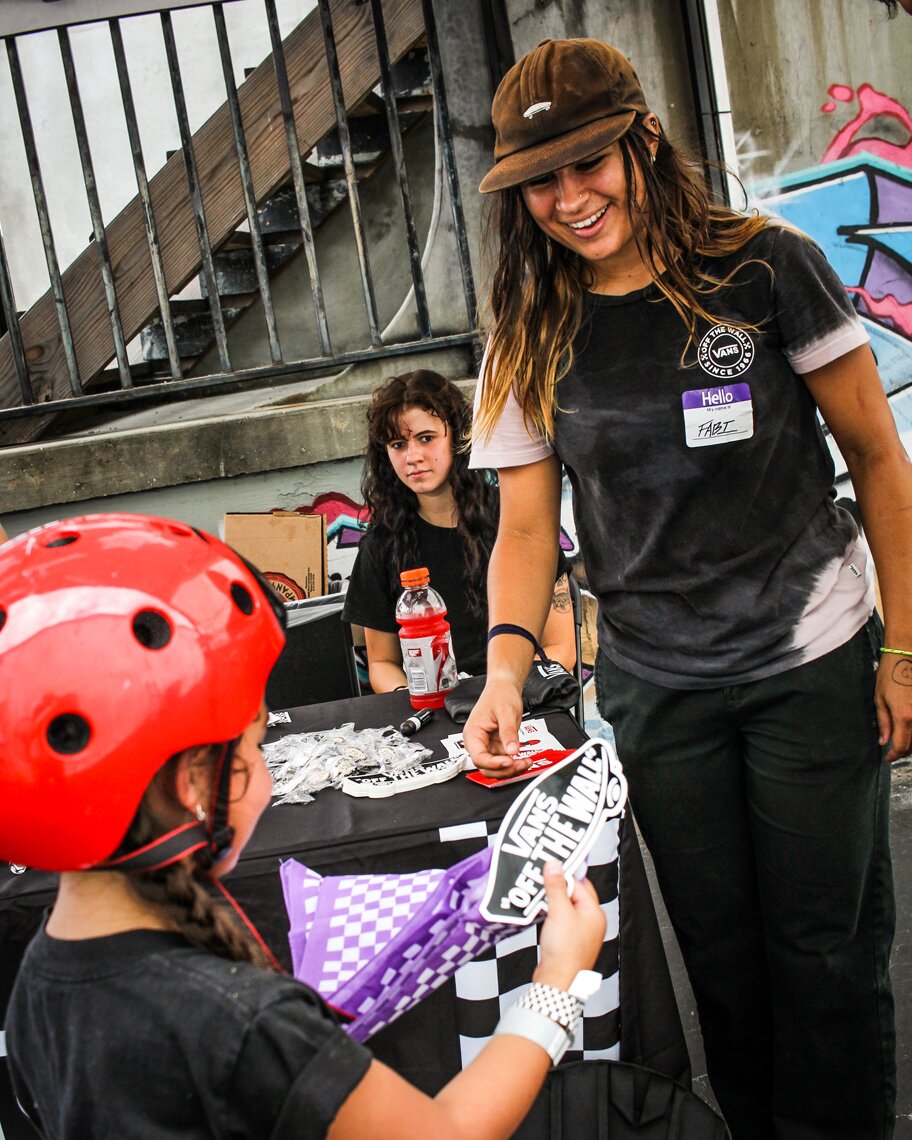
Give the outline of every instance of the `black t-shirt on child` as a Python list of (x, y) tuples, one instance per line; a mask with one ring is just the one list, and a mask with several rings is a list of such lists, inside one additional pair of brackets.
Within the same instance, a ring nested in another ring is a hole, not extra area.
[(366, 1074), (372, 1055), (343, 1032), (322, 1000), (307, 987), (290, 978), (191, 948), (180, 934), (160, 931), (134, 931), (107, 937), (65, 942), (39, 933), (28, 948), (10, 1003), (6, 1039), (16, 1095), (49, 1140), (118, 1140), (138, 1136), (146, 1140), (254, 1140), (322, 1140), (343, 1102)]

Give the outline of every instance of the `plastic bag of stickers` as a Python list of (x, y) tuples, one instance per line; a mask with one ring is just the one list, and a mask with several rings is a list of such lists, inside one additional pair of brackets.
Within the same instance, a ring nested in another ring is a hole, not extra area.
[(578, 1062), (557, 1067), (548, 1077), (530, 1112), (514, 1134), (514, 1140), (681, 1140), (727, 1140), (729, 1133), (721, 1117), (695, 1094), (665, 1075), (646, 1068), (620, 1062), (599, 1060)]

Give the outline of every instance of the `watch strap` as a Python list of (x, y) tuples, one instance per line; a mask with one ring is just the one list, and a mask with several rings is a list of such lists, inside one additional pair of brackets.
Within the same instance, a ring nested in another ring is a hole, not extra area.
[(533, 982), (516, 1004), (520, 1007), (540, 1013), (562, 1026), (570, 1037), (574, 1037), (583, 1009), (584, 1001), (568, 992), (546, 984)]
[(549, 1056), (553, 1064), (557, 1064), (571, 1043), (572, 1037), (561, 1025), (539, 1011), (523, 1007), (520, 1003), (516, 1003), (505, 1012), (495, 1028), (494, 1036), (505, 1034), (520, 1036), (540, 1046)]

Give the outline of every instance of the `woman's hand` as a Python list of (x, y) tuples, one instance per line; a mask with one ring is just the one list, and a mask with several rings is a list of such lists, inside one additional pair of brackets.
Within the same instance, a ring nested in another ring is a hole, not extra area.
[(477, 767), (487, 775), (498, 778), (504, 778), (521, 773), (528, 768), (528, 761), (515, 759), (520, 746), (518, 732), (523, 711), (521, 690), (513, 681), (489, 679), (463, 730), (463, 739), (469, 755)]
[(563, 869), (558, 862), (545, 863), (544, 876), (548, 905), (548, 914), (542, 927), (540, 943), (540, 962), (533, 976), (535, 981), (566, 990), (580, 970), (592, 968), (603, 942), (606, 928), (606, 917), (599, 903), (595, 889), (587, 879), (575, 882), (572, 897), (568, 895)]
[(912, 659), (894, 654), (883, 654), (879, 663), (875, 692), (875, 699), (881, 746), (891, 745), (884, 759), (889, 763), (906, 756), (912, 751)]

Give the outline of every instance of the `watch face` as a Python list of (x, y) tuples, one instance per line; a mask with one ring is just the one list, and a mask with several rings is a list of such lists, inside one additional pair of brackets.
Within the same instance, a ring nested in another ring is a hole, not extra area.
[(585, 970), (579, 972), (574, 979), (568, 991), (573, 996), (584, 1002), (597, 992), (602, 982), (602, 975), (592, 970)]

